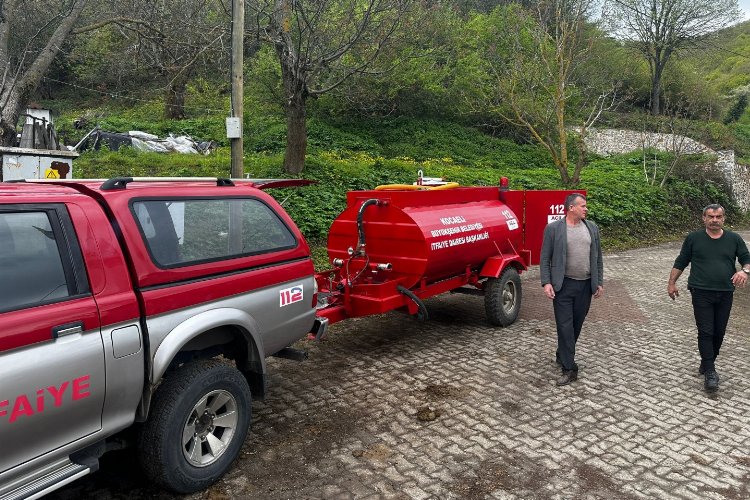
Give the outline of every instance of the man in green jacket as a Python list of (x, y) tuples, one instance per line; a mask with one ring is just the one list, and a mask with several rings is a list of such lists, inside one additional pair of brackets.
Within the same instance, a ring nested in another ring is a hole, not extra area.
[[(745, 287), (750, 273), (750, 253), (743, 239), (736, 233), (723, 229), (725, 218), (725, 210), (721, 205), (711, 204), (704, 208), (702, 218), (706, 229), (690, 233), (686, 238), (671, 271), (667, 288), (668, 296), (674, 300), (679, 294), (676, 282), (688, 264), (692, 265), (687, 285), (692, 297), (692, 302), (698, 334), (698, 346), (701, 359), (699, 373), (705, 375), (704, 386), (707, 393), (718, 390), (720, 378), (715, 367), (715, 361), (723, 341), (732, 306), (734, 290), (736, 286)], [(735, 261), (740, 261), (743, 269), (736, 271)]]

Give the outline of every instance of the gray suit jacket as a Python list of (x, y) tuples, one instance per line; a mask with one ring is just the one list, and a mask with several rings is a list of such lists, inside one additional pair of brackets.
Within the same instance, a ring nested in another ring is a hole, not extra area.
[[(560, 290), (563, 283), (566, 264), (567, 242), (567, 227), (565, 217), (547, 225), (544, 231), (540, 260), (540, 274), (542, 287), (550, 282), (556, 292)], [(590, 232), (591, 238), (590, 265), (592, 295), (596, 292), (598, 286), (603, 286), (603, 265), (599, 231), (596, 223), (584, 219), (583, 221)]]

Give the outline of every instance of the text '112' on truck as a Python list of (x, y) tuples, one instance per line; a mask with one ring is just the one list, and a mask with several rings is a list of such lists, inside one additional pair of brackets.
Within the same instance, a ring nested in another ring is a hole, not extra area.
[(380, 186), (374, 190), (348, 192), (346, 209), (333, 221), (328, 240), (330, 269), (315, 273), (308, 244), (289, 215), (265, 189), (309, 185), (303, 180), (239, 180), (195, 178), (117, 178), (106, 180), (0, 182), (0, 381), (0, 500), (38, 498), (98, 469), (100, 457), (108, 451), (134, 445), (146, 476), (161, 487), (183, 494), (204, 489), (218, 480), (232, 465), (246, 439), (251, 420), (251, 398), (266, 395), (266, 357), (273, 355), (299, 360), (303, 353), (289, 346), (304, 337), (323, 339), (329, 325), (341, 320), (398, 310), (427, 319), (426, 298), (448, 291), (483, 295), (489, 323), (506, 327), (515, 321), (521, 306), (521, 272), (538, 262), (544, 226), (563, 214), (562, 205), (569, 191), (509, 191), (506, 178), (498, 186), (464, 187), (442, 182)]

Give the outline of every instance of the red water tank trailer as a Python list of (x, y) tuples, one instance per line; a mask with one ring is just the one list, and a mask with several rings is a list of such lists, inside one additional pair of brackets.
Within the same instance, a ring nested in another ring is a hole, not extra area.
[[(318, 315), (324, 325), (347, 318), (381, 313), (396, 309), (404, 309), (423, 318), (428, 316), (422, 299), (448, 291), (485, 295), (487, 318), (493, 325), (506, 326), (516, 320), (521, 304), (521, 286), (519, 274), (530, 265), (537, 263), (543, 230), (548, 222), (562, 216), (561, 206), (570, 191), (512, 191), (507, 189), (507, 180), (503, 179), (500, 186), (485, 187), (427, 186), (388, 186), (368, 191), (355, 191), (347, 193), (347, 207), (334, 221), (329, 231), (328, 254), (334, 269), (316, 274), (319, 302)], [(526, 214), (534, 214), (533, 220), (526, 220)]]
[[(421, 283), (430, 284), (449, 277), (464, 274), (467, 268), (479, 270), (490, 257), (499, 255), (516, 256), (522, 242), (521, 221), (507, 205), (498, 199), (498, 187), (468, 188), (408, 192), (410, 191), (364, 191), (347, 193), (348, 207), (334, 221), (329, 231), (328, 242), (329, 257), (346, 261), (358, 247), (367, 258), (357, 259), (350, 264), (349, 274), (358, 272), (366, 264), (386, 264), (369, 272), (364, 276), (371, 282), (398, 280), (402, 286), (409, 288)], [(525, 263), (519, 259), (519, 266), (525, 267)]]

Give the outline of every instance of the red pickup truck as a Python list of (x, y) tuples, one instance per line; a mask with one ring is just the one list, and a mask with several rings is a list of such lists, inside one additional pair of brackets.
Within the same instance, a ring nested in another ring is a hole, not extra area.
[(316, 294), (313, 266), (308, 245), (290, 217), (262, 188), (282, 186), (279, 182), (190, 179), (172, 180), (117, 178), (104, 181), (0, 182), (0, 443), (0, 499), (37, 498), (95, 470), (102, 453), (129, 443), (135, 444), (146, 475), (162, 486), (182, 494), (206, 488), (224, 474), (239, 452), (250, 426), (251, 396), (262, 397), (265, 391), (266, 356), (285, 353), (285, 348), (314, 329)]

